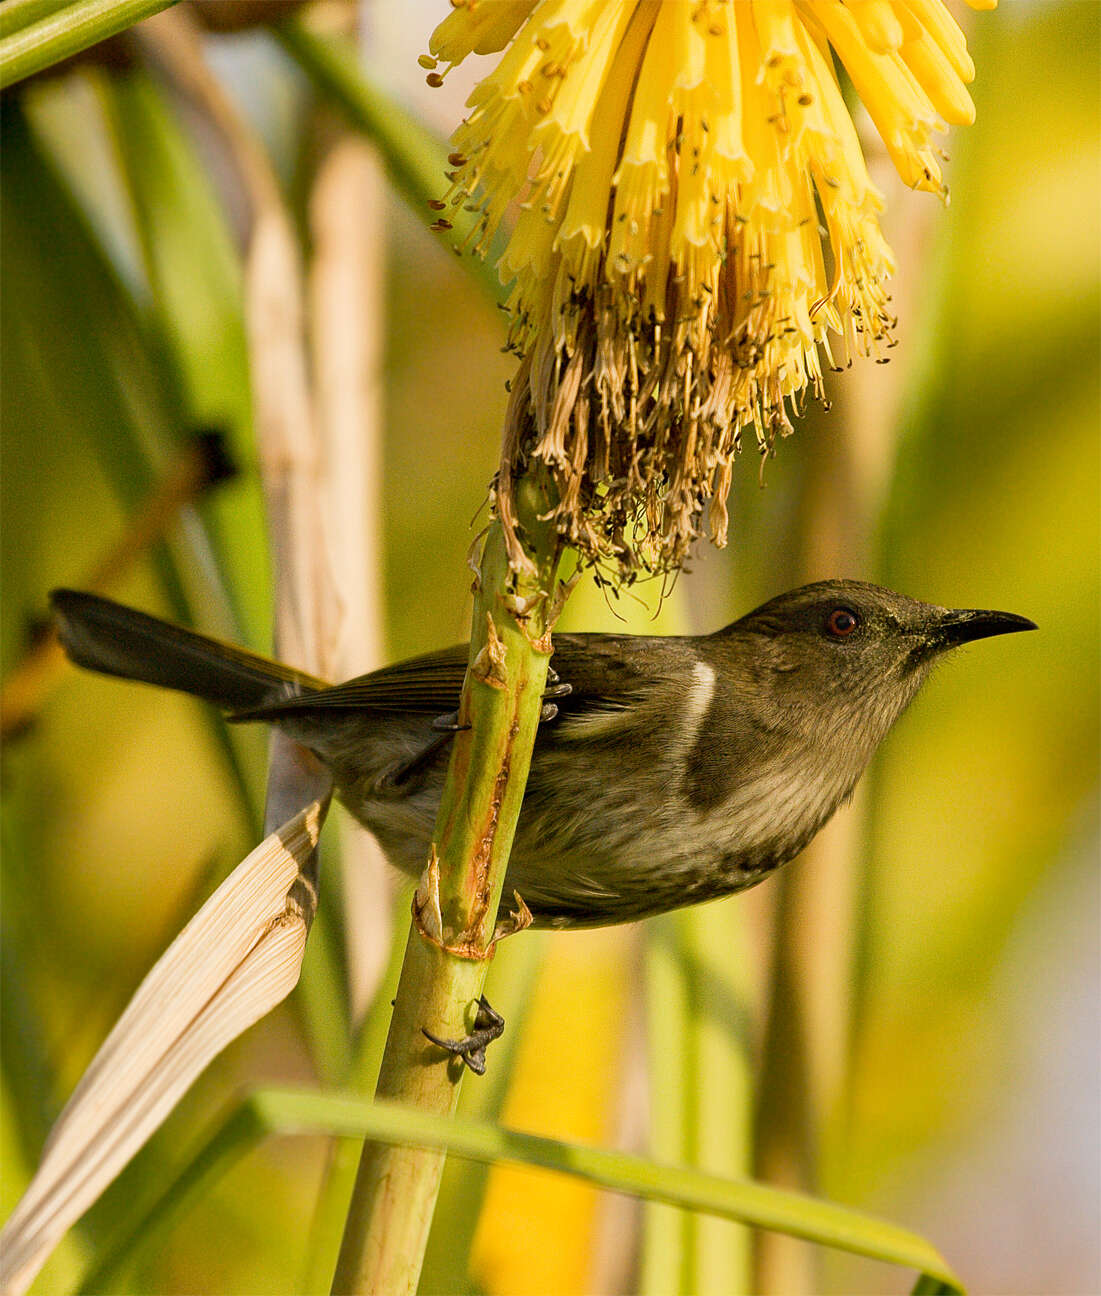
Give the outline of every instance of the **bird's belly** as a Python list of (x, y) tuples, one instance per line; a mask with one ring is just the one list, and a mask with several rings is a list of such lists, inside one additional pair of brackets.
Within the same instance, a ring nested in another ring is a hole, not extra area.
[[(537, 927), (585, 927), (631, 921), (746, 889), (798, 854), (833, 812), (846, 790), (831, 783), (816, 783), (794, 769), (761, 778), (752, 785), (736, 787), (725, 802), (701, 812), (674, 791), (678, 782), (674, 770), (633, 771), (634, 776), (587, 780), (567, 776), (555, 758), (536, 760), (532, 769), (505, 882), (505, 904), (517, 891), (531, 911)], [(390, 799), (373, 796), (369, 785), (344, 789), (344, 800), (355, 815), (373, 832), (393, 865), (416, 877), (423, 871), (432, 837), (444, 774), (442, 759), (408, 795)]]
[(764, 877), (767, 869), (751, 875), (742, 868), (740, 857), (685, 853), (684, 843), (657, 838), (639, 841), (640, 850), (607, 855), (590, 852), (544, 857), (519, 851), (513, 853), (506, 880), (506, 896), (515, 890), (532, 911), (535, 925), (560, 928), (597, 926), (637, 920), (739, 891)]
[(834, 778), (815, 780), (796, 770), (768, 772), (752, 785), (736, 787), (725, 802), (700, 813), (667, 787), (662, 794), (632, 796), (629, 807), (611, 804), (600, 793), (565, 817), (541, 812), (538, 801), (522, 817), (505, 885), (522, 895), (538, 925), (560, 927), (601, 925), (638, 919), (748, 889), (799, 854), (832, 814), (850, 786)]

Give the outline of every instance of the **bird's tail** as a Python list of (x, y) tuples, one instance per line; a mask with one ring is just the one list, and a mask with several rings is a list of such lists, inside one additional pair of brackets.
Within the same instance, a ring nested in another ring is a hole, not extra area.
[(61, 643), (72, 661), (85, 668), (192, 694), (231, 711), (243, 710), (324, 686), (323, 682), (307, 674), (148, 615), (99, 596), (61, 588), (50, 595)]

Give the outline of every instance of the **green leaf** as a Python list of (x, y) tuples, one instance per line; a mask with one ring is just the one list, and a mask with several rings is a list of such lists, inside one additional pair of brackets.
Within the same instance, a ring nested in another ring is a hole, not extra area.
[(202, 505), (204, 525), (236, 624), (224, 630), (263, 651), (269, 645), (271, 600), (267, 540), (259, 484), (250, 469), (255, 457), (243, 319), (241, 267), (230, 224), (200, 153), (164, 93), (148, 73), (137, 71), (106, 81), (102, 95), (140, 241), (151, 300), (151, 323), (162, 352), (162, 365), (178, 395), (181, 417), (194, 426), (214, 426), (225, 433), (233, 458), (244, 470), (236, 481), (224, 485)]
[(110, 1285), (111, 1276), (137, 1245), (147, 1246), (196, 1194), (269, 1133), (332, 1134), (403, 1145), (440, 1148), (458, 1156), (485, 1163), (512, 1162), (565, 1173), (604, 1188), (785, 1233), (822, 1245), (918, 1270), (926, 1281), (921, 1293), (963, 1293), (962, 1284), (935, 1249), (919, 1236), (885, 1221), (824, 1201), (745, 1180), (726, 1179), (688, 1168), (663, 1164), (623, 1153), (544, 1138), (473, 1121), (445, 1118), (393, 1104), (375, 1103), (354, 1096), (286, 1088), (255, 1090), (218, 1128), (140, 1222), (83, 1281), (81, 1290), (102, 1290)]
[[(164, 337), (178, 332), (169, 318), (142, 313), (116, 268), (53, 143), (54, 132), (65, 129), (62, 115), (33, 110), (42, 106), (35, 97), (26, 116), (12, 104), (5, 113), (5, 263), (8, 268), (4, 337), (18, 340), (30, 361), (11, 360), (11, 406), (15, 428), (27, 438), (32, 423), (38, 432), (64, 441), (70, 454), (84, 454), (91, 446), (126, 515), (141, 506), (157, 478), (206, 411), (191, 411)], [(191, 615), (189, 568), (175, 560), (175, 550), (160, 542), (151, 554), (174, 616), (187, 621)], [(252, 787), (221, 719), (211, 714), (207, 723), (241, 797), (244, 814), (254, 819)], [(147, 185), (163, 166), (163, 160), (148, 150), (140, 160)], [(185, 555), (205, 568), (208, 553), (193, 532)], [(89, 549), (86, 534), (73, 551), (83, 553), (83, 567), (100, 554), (100, 543)], [(264, 553), (261, 523), (256, 522), (254, 552)], [(242, 585), (259, 564), (242, 562)], [(70, 321), (65, 329), (56, 328), (58, 318)], [(202, 228), (193, 217), (188, 228)], [(28, 412), (40, 405), (33, 421)]]
[[(687, 1160), (690, 1139), (689, 1114), (691, 1078), (686, 1063), (692, 1011), (684, 945), (684, 930), (679, 913), (661, 915), (645, 928), (645, 958), (648, 1066), (650, 1081), (650, 1149), (664, 1160)], [(646, 1207), (642, 1239), (639, 1286), (643, 1296), (659, 1296), (667, 1292), (686, 1289), (689, 1254), (686, 1217), (661, 1205), (651, 1204)]]
[(76, 0), (76, 2), (53, 12), (0, 39), (0, 90), (5, 88), (80, 52), (171, 6), (177, 0)]

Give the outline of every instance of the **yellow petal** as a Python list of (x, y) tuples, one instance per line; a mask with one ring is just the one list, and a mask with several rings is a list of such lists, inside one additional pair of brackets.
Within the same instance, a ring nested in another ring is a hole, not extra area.
[(896, 0), (897, 4), (908, 11), (921, 25), (946, 55), (961, 80), (968, 84), (975, 79), (975, 67), (966, 47), (966, 39), (962, 30), (949, 13), (941, 0)]
[(864, 39), (872, 50), (878, 53), (888, 53), (900, 48), (903, 38), (903, 30), (898, 16), (889, 0), (843, 0), (847, 8), (851, 11)]

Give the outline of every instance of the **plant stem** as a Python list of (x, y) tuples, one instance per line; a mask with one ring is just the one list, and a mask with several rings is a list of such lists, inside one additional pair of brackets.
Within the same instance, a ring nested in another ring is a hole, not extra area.
[(34, 24), (68, 6), (72, 0), (6, 0), (0, 7), (0, 38), (5, 38)]
[[(462, 1067), (447, 1061), (422, 1033), (422, 1027), (445, 1039), (469, 1032), (487, 968), (507, 862), (524, 791), (546, 680), (558, 543), (551, 527), (539, 521), (548, 501), (530, 477), (519, 485), (526, 498), (526, 533), (533, 575), (510, 572), (502, 528), (496, 521), (489, 529), (476, 585), (470, 661), (458, 719), (472, 727), (457, 733), (437, 820), (435, 851), (439, 873), (429, 867), (413, 905), (418, 918), (410, 933), (376, 1095), (441, 1115), (454, 1111)], [(368, 1144), (361, 1161), (334, 1281), (333, 1291), (385, 1295), (416, 1291), (444, 1159), (443, 1151)]]
[(75, 0), (77, 1), (0, 40), (0, 90), (80, 52), (171, 6), (177, 0)]

